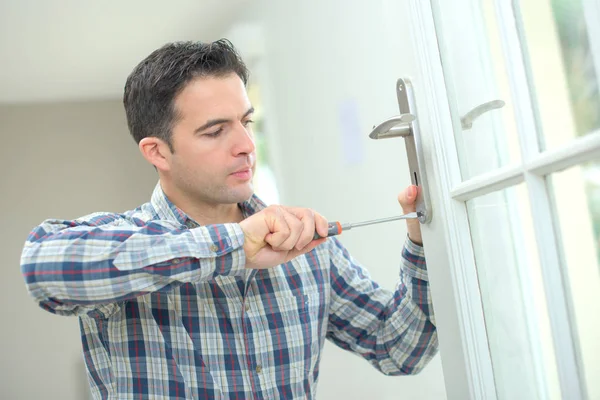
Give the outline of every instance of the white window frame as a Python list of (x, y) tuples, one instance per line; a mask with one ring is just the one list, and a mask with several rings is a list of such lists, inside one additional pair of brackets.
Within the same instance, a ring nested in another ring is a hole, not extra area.
[[(526, 69), (513, 71), (510, 76), (512, 96), (516, 103), (517, 118), (520, 122), (518, 129), (522, 160), (521, 164), (504, 167), (462, 182), (454, 136), (454, 129), (442, 67), (435, 28), (433, 8), (438, 6), (440, 0), (423, 1), (409, 0), (412, 38), (419, 67), (419, 76), (413, 77), (418, 108), (427, 111), (418, 115), (424, 136), (423, 140), (426, 166), (433, 203), (433, 222), (422, 227), (425, 243), (436, 243), (436, 251), (429, 253), (426, 249), (428, 264), (445, 267), (429, 269), (437, 322), (440, 332), (441, 351), (448, 398), (492, 399), (497, 397), (488, 345), (465, 201), (524, 182), (532, 205), (532, 216), (545, 289), (552, 296), (546, 296), (561, 389), (564, 399), (586, 399), (585, 387), (580, 371), (569, 308), (566, 274), (561, 265), (562, 254), (557, 245), (560, 239), (546, 176), (570, 167), (600, 158), (600, 132), (594, 132), (551, 151), (540, 152), (536, 137), (525, 133), (540, 130), (532, 105)], [(503, 30), (504, 41), (514, 45), (505, 50), (505, 56), (517, 65), (524, 65), (518, 38), (506, 25)], [(500, 17), (511, 11), (509, 2), (497, 2), (497, 13)]]

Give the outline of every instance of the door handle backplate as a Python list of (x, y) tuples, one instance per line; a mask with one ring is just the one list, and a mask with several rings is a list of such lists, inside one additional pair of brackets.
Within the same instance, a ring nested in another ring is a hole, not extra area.
[(424, 167), (424, 161), (420, 129), (416, 109), (413, 87), (409, 79), (401, 78), (397, 80), (396, 89), (400, 115), (389, 119), (380, 124), (374, 128), (369, 137), (373, 139), (383, 139), (397, 137), (402, 137), (404, 138), (412, 184), (418, 187), (418, 192), (416, 202), (416, 210), (418, 214), (418, 218), (421, 223), (430, 223), (432, 216), (432, 211), (427, 179)]

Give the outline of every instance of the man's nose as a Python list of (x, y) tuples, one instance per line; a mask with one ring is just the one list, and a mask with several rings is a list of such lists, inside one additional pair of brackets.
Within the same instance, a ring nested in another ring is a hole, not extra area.
[(236, 127), (234, 138), (233, 151), (234, 155), (245, 154), (249, 154), (255, 151), (255, 144), (253, 135), (250, 129), (246, 127), (241, 123)]

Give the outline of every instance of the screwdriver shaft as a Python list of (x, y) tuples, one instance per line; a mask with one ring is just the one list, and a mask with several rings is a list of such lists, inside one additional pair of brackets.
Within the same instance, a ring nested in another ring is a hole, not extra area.
[(404, 215), (392, 217), (373, 220), (355, 223), (348, 224), (346, 225), (342, 224), (342, 229), (347, 230), (352, 228), (387, 222), (398, 220), (409, 219), (413, 219), (418, 218), (418, 212), (413, 212)]
[[(333, 236), (341, 234), (345, 230), (349, 230), (355, 227), (358, 227), (387, 222), (398, 220), (407, 219), (415, 219), (420, 217), (419, 212), (413, 212), (404, 215), (386, 218), (367, 221), (355, 223), (350, 223), (342, 224), (338, 222), (330, 222), (328, 225), (328, 232), (327, 237)], [(319, 234), (315, 232), (313, 239), (314, 240), (322, 238)]]

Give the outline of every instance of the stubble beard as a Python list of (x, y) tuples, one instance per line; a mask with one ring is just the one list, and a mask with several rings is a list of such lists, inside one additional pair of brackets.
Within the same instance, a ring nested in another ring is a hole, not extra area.
[(189, 187), (188, 188), (194, 198), (203, 203), (210, 204), (238, 204), (247, 201), (252, 195), (254, 190), (252, 181), (249, 182), (234, 188), (224, 185), (211, 185), (211, 187), (206, 187), (202, 188), (197, 186)]

